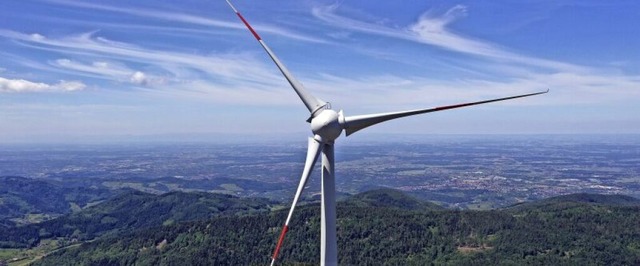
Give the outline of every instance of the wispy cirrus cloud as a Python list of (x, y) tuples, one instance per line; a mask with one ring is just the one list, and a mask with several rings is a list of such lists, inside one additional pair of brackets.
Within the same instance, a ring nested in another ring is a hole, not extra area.
[[(162, 69), (181, 78), (179, 75), (198, 75), (198, 73), (214, 76), (222, 80), (229, 79), (262, 83), (279, 78), (275, 70), (269, 69), (256, 62), (253, 57), (243, 54), (210, 54), (206, 55), (175, 51), (152, 49), (99, 37), (94, 36), (95, 32), (55, 38), (50, 38), (37, 34), (28, 34), (0, 29), (0, 36), (11, 39), (31, 48), (54, 51), (72, 56), (78, 56), (107, 59), (151, 66)], [(81, 72), (119, 76), (134, 71), (121, 67), (105, 68), (99, 64), (87, 65), (79, 64), (66, 59), (53, 62), (58, 66), (62, 66), (70, 70), (76, 70)]]
[[(64, 0), (48, 0), (52, 3), (74, 7), (106, 11), (159, 20), (183, 23), (202, 26), (230, 29), (246, 31), (245, 26), (238, 21), (232, 22), (176, 12), (130, 7), (125, 8), (94, 3)], [(295, 40), (316, 43), (328, 43), (328, 41), (323, 39), (294, 32), (293, 31), (270, 25), (259, 24), (255, 24), (254, 27), (261, 32), (268, 34), (272, 34)]]
[(329, 24), (339, 28), (399, 39), (435, 46), (442, 49), (489, 59), (545, 68), (551, 70), (574, 71), (585, 71), (584, 67), (568, 63), (527, 56), (513, 52), (506, 48), (492, 43), (464, 36), (451, 30), (448, 25), (468, 15), (467, 7), (463, 5), (457, 5), (442, 13), (438, 13), (432, 10), (427, 11), (420, 16), (416, 22), (405, 27), (390, 27), (383, 24), (366, 22), (342, 16), (337, 13), (337, 5), (321, 7), (316, 7), (312, 9), (313, 16)]
[[(414, 22), (404, 26), (389, 26), (384, 23), (363, 21), (340, 15), (338, 5), (312, 8), (312, 14), (322, 21), (339, 29), (343, 36), (345, 31), (357, 32), (428, 45), (463, 55), (455, 62), (466, 70), (476, 70), (482, 72), (473, 78), (438, 80), (412, 76), (386, 76), (388, 90), (379, 89), (380, 94), (361, 96), (359, 91), (370, 91), (378, 87), (368, 85), (386, 83), (378, 77), (358, 77), (346, 79), (337, 77), (332, 77), (323, 80), (313, 79), (314, 84), (335, 88), (346, 85), (351, 90), (335, 90), (333, 94), (368, 102), (362, 104), (385, 106), (389, 103), (411, 106), (421, 101), (427, 103), (455, 103), (458, 99), (489, 98), (504, 94), (515, 94), (551, 88), (551, 94), (543, 100), (545, 104), (560, 105), (585, 104), (597, 104), (617, 102), (627, 102), (635, 97), (640, 97), (640, 76), (627, 74), (608, 67), (596, 66), (586, 66), (525, 55), (491, 42), (468, 37), (451, 29), (451, 24), (467, 16), (468, 8), (462, 5), (457, 5), (443, 12), (431, 10), (426, 11)], [(531, 103), (539, 103), (539, 99), (527, 99)], [(508, 105), (514, 103), (506, 102), (501, 104)]]
[(572, 106), (622, 102), (627, 102), (640, 97), (640, 76), (612, 76), (561, 72), (553, 74), (531, 74), (525, 77), (514, 78), (507, 80), (491, 80), (471, 78), (467, 79), (441, 80), (415, 76), (401, 76), (393, 75), (348, 77), (323, 74), (313, 78), (305, 79), (305, 83), (311, 88), (324, 88), (323, 93), (328, 93), (336, 106), (360, 113), (384, 111), (395, 111), (405, 109), (433, 107), (471, 101), (501, 97), (539, 91), (550, 88), (552, 92), (545, 97), (535, 97), (522, 101), (509, 101), (492, 104), (492, 106), (519, 105), (540, 105), (557, 106), (568, 105)]
[[(501, 96), (505, 93), (522, 93), (552, 88), (555, 102), (567, 103), (576, 101), (571, 91), (582, 88), (585, 93), (580, 99), (585, 102), (608, 99), (619, 99), (640, 83), (638, 77), (596, 73), (590, 69), (570, 64), (522, 56), (492, 43), (467, 38), (451, 31), (447, 26), (466, 15), (466, 7), (456, 6), (443, 13), (427, 11), (414, 23), (400, 29), (379, 24), (363, 22), (338, 15), (334, 7), (313, 10), (314, 16), (335, 24), (348, 31), (359, 31), (422, 43), (461, 53), (500, 61), (490, 67), (504, 68), (512, 76), (496, 81), (473, 79), (444, 81), (412, 76), (383, 76), (372, 74), (342, 76), (338, 75), (300, 76), (302, 81), (314, 92), (328, 94), (327, 99), (355, 99), (363, 105), (383, 107), (391, 104), (412, 106), (455, 103), (461, 99), (473, 98), (478, 99)], [(279, 96), (291, 94), (285, 81), (273, 66), (248, 54), (227, 53), (199, 54), (191, 52), (181, 52), (177, 49), (167, 50), (155, 49), (102, 37), (99, 32), (53, 37), (35, 33), (31, 34), (0, 29), (0, 35), (27, 47), (55, 52), (65, 57), (47, 61), (52, 70), (129, 83), (134, 85), (152, 87), (158, 91), (200, 99), (205, 98), (222, 103), (282, 105), (299, 105), (295, 98), (284, 100)], [(535, 66), (516, 73), (513, 66), (525, 63)], [(615, 86), (619, 90), (602, 95), (602, 91)], [(538, 72), (537, 68), (545, 68), (552, 71)]]
[[(95, 32), (53, 38), (39, 34), (30, 34), (0, 29), (0, 36), (8, 38), (28, 48), (43, 50), (65, 55), (66, 57), (48, 61), (45, 65), (33, 60), (13, 59), (30, 68), (48, 72), (61, 72), (65, 74), (93, 78), (129, 83), (146, 92), (152, 92), (170, 97), (182, 97), (200, 101), (217, 102), (222, 104), (275, 105), (299, 105), (293, 94), (289, 93), (288, 85), (276, 68), (246, 53), (214, 54), (197, 54), (185, 52), (153, 49), (98, 37)], [(129, 66), (136, 66), (150, 70), (144, 71)], [(291, 99), (283, 98), (282, 95), (291, 95)], [(264, 99), (270, 99), (267, 103)]]
[(64, 58), (55, 60), (49, 63), (55, 67), (65, 69), (76, 73), (82, 75), (86, 73), (88, 77), (100, 78), (108, 80), (112, 80), (122, 82), (129, 82), (136, 85), (148, 86), (152, 86), (164, 84), (167, 79), (159, 76), (151, 75), (139, 70), (134, 70), (121, 63), (105, 61), (96, 61), (89, 63), (85, 63)]
[[(81, 61), (64, 58), (48, 62), (54, 69), (74, 72), (79, 75), (89, 75), (115, 81), (147, 86), (152, 85), (156, 91), (178, 96), (223, 103), (237, 103), (255, 105), (295, 105), (299, 104), (276, 69), (246, 54), (229, 54), (203, 55), (145, 48), (127, 43), (105, 39), (92, 33), (54, 38), (49, 38), (40, 34), (28, 34), (4, 30), (0, 30), (0, 36), (8, 37), (31, 47), (92, 59), (87, 61)], [(443, 81), (413, 76), (372, 76), (368, 75), (356, 76), (325, 75), (301, 76), (301, 81), (322, 98), (324, 92), (334, 100), (351, 99), (338, 106), (349, 105), (354, 102), (369, 106), (388, 107), (412, 106), (448, 104), (457, 102), (461, 99), (480, 99), (500, 96), (506, 93), (514, 94), (553, 88), (554, 100), (545, 102), (570, 103), (575, 101), (574, 90), (582, 90), (581, 102), (612, 101), (623, 99), (640, 84), (640, 77), (557, 70), (554, 74), (523, 72), (507, 80), (495, 81), (471, 79)], [(135, 65), (150, 66), (161, 70), (162, 74), (154, 74), (128, 67), (125, 62)], [(616, 87), (615, 92), (607, 89), (612, 87)], [(263, 99), (271, 99), (267, 104)]]
[(115, 77), (121, 77), (130, 75), (135, 72), (125, 66), (117, 63), (104, 61), (95, 61), (89, 64), (85, 64), (80, 62), (64, 58), (62, 59), (58, 59), (49, 63), (53, 66), (79, 72), (85, 72), (93, 74), (96, 76)]

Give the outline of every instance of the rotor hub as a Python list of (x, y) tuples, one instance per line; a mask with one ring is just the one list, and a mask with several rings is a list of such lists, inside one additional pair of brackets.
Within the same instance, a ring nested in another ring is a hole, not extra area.
[(311, 129), (314, 134), (320, 136), (323, 140), (328, 141), (334, 140), (339, 137), (343, 129), (340, 122), (342, 114), (330, 109), (324, 109), (315, 117), (311, 121)]

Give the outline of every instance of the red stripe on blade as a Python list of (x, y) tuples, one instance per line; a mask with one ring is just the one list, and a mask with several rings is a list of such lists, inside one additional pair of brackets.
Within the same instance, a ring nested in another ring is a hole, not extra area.
[(280, 249), (282, 243), (285, 235), (288, 230), (288, 226), (286, 225), (284, 225), (284, 226), (281, 233), (275, 250), (272, 259), (274, 260), (276, 259)]
[(238, 11), (237, 14), (238, 16), (241, 20), (251, 32), (257, 40), (261, 40), (260, 36), (258, 35), (250, 25), (243, 17)]

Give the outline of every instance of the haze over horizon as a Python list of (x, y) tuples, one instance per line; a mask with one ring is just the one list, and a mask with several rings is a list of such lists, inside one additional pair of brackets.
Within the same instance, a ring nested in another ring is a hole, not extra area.
[[(605, 3), (593, 1), (535, 1), (524, 3), (460, 1), (456, 2), (440, 1), (398, 3), (362, 1), (251, 1), (237, 0), (233, 2), (280, 58), (311, 93), (351, 115), (433, 107), (551, 89), (545, 95), (406, 118), (381, 124), (363, 134), (640, 134), (640, 31), (637, 26), (640, 3), (632, 1)], [(281, 74), (224, 1), (121, 1), (28, 0), (0, 2), (0, 133), (0, 143), (35, 141), (70, 141), (80, 138), (118, 138), (122, 136), (257, 135), (273, 136), (282, 133), (308, 132), (307, 111)]]

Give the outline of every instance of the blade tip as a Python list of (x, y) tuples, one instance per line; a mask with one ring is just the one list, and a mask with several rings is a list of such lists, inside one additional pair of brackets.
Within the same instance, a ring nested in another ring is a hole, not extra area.
[(289, 225), (285, 224), (282, 229), (277, 245), (272, 257), (273, 261), (274, 263), (278, 255), (285, 236), (288, 230), (288, 226)]

